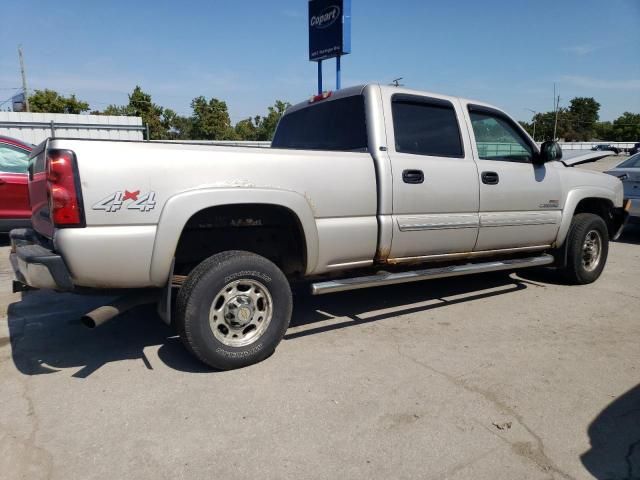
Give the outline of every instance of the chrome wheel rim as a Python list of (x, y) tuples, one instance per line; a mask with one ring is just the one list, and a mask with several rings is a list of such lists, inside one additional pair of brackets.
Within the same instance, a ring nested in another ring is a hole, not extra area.
[(582, 255), (582, 261), (584, 269), (590, 272), (595, 270), (600, 263), (602, 252), (602, 238), (600, 233), (596, 230), (592, 230), (587, 233), (583, 244)]
[(257, 341), (267, 329), (272, 318), (273, 312), (273, 301), (268, 289), (261, 283), (254, 280), (245, 279), (233, 281), (229, 283), (217, 293), (211, 306), (209, 318), (210, 327), (215, 338), (225, 345), (232, 347), (241, 347), (249, 345)]

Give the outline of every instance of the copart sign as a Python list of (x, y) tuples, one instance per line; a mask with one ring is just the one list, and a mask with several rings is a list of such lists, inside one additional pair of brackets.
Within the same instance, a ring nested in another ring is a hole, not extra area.
[(351, 0), (311, 0), (309, 4), (309, 60), (318, 61), (350, 53)]

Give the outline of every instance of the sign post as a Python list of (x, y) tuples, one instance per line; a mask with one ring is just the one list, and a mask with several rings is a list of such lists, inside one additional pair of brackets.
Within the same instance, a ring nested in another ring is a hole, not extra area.
[(336, 57), (336, 89), (341, 89), (341, 56), (351, 53), (351, 0), (309, 0), (309, 60), (318, 62), (318, 94), (322, 94), (323, 90), (322, 83), (322, 61), (328, 59)]

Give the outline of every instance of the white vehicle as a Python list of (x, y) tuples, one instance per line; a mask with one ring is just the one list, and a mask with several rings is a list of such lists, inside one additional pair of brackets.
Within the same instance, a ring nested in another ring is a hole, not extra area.
[[(29, 287), (81, 292), (97, 289), (131, 289), (160, 292), (160, 316), (174, 324), (188, 349), (204, 362), (220, 370), (256, 363), (272, 353), (287, 329), (292, 311), (291, 280), (306, 280), (314, 295), (387, 284), (533, 266), (554, 266), (572, 284), (595, 282), (606, 263), (609, 239), (616, 236), (626, 219), (621, 182), (612, 176), (569, 168), (558, 145), (548, 141), (540, 150), (525, 131), (504, 112), (481, 102), (388, 86), (364, 85), (322, 95), (290, 108), (280, 122), (271, 148), (248, 148), (175, 143), (49, 139), (34, 150), (29, 169), (33, 230), (17, 230), (11, 234), (18, 289)], [(134, 303), (130, 300), (87, 314), (86, 321), (96, 326)], [(178, 293), (172, 316), (171, 290)]]

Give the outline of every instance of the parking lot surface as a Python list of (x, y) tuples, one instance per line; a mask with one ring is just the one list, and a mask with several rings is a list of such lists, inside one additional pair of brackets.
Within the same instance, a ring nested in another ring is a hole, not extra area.
[[(620, 241), (611, 245), (608, 265), (598, 283), (578, 287), (561, 285), (548, 271), (526, 271), (449, 279), (342, 293), (324, 297), (296, 296), (293, 323), (275, 355), (260, 364), (234, 372), (212, 372), (195, 361), (149, 307), (136, 309), (93, 331), (80, 325), (79, 316), (102, 303), (103, 299), (42, 291), (12, 295), (8, 246), (0, 247), (0, 473), (2, 479), (230, 478), (531, 479), (640, 479), (640, 227), (629, 227)], [(584, 167), (603, 170), (621, 158)]]

